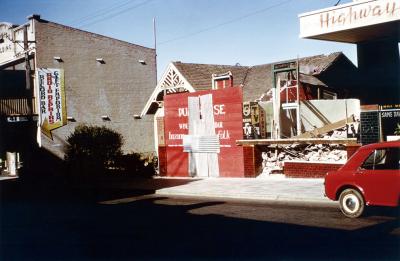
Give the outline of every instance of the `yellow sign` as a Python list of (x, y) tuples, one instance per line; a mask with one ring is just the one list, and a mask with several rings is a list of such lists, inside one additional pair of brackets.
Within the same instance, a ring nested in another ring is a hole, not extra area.
[(40, 119), (41, 132), (52, 140), (52, 131), (67, 124), (66, 108), (65, 103), (64, 77), (64, 73), (63, 69), (58, 69), (40, 68), (37, 70), (38, 92), (38, 104)]

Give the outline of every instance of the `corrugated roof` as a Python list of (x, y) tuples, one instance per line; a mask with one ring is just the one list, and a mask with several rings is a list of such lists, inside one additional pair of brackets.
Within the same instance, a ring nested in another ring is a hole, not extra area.
[[(221, 74), (230, 71), (233, 76), (233, 86), (243, 86), (243, 100), (248, 101), (255, 100), (272, 88), (272, 73), (271, 69), (273, 64), (286, 62), (284, 61), (274, 63), (252, 66), (240, 66), (190, 63), (174, 62), (174, 65), (192, 86), (195, 90), (203, 90), (210, 89), (212, 85), (212, 74)], [(315, 77), (329, 68), (339, 56), (344, 55), (340, 52), (336, 52), (328, 55), (319, 55), (301, 58), (299, 59), (300, 65), (301, 81), (314, 85), (327, 86)]]

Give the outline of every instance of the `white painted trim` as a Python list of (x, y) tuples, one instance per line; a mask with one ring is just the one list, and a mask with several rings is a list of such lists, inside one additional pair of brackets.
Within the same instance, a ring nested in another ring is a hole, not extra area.
[(195, 90), (187, 80), (174, 65), (171, 61), (164, 72), (162, 77), (159, 82), (158, 82), (156, 87), (149, 98), (141, 113), (140, 112), (140, 117), (143, 117), (148, 111), (151, 105), (156, 99), (156, 98), (160, 92), (164, 91), (164, 89), (162, 85), (167, 77), (170, 70), (174, 70), (182, 80), (184, 82), (184, 86), (178, 86), (184, 88), (190, 92), (195, 92)]
[[(316, 38), (328, 34), (346, 31), (350, 34), (352, 30), (358, 30), (369, 26), (397, 21), (400, 21), (400, 14), (399, 10), (400, 0), (365, 0), (323, 9), (299, 15), (300, 34), (300, 38)], [(376, 6), (379, 7), (379, 15), (374, 14)], [(368, 10), (368, 14), (362, 15), (362, 9)], [(389, 5), (393, 3), (393, 10), (389, 10)], [(360, 17), (352, 17), (355, 15)], [(370, 5), (376, 5), (373, 7)], [(324, 26), (323, 23), (327, 23)]]
[(159, 109), (158, 109), (155, 114), (153, 118), (154, 136), (154, 142), (155, 150), (157, 157), (159, 156), (158, 153), (158, 145), (159, 147), (158, 140), (158, 133), (157, 118), (160, 117), (164, 117), (164, 109), (163, 107)]
[[(215, 90), (216, 88), (215, 84), (217, 80), (223, 80), (228, 79), (228, 80), (232, 78), (232, 74), (231, 71), (226, 72), (228, 73), (218, 74), (212, 74), (212, 90)], [(225, 84), (224, 82), (224, 87), (222, 88), (226, 88)]]

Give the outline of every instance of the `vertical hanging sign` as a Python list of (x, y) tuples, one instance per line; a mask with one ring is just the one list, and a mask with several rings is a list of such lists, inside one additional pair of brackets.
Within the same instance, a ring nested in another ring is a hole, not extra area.
[(52, 139), (51, 131), (60, 127), (64, 126), (67, 122), (65, 101), (64, 78), (64, 73), (63, 69), (38, 68), (36, 77), (38, 82), (38, 102), (40, 125), (42, 133), (51, 139)]

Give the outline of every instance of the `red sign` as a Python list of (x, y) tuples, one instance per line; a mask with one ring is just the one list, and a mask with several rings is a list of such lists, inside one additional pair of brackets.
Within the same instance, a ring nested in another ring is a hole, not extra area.
[(236, 145), (236, 140), (242, 139), (243, 135), (242, 122), (242, 89), (239, 87), (232, 87), (219, 90), (215, 90), (201, 91), (193, 93), (183, 93), (166, 96), (164, 100), (165, 115), (164, 119), (165, 123), (165, 139), (167, 159), (167, 176), (188, 176), (188, 153), (183, 152), (183, 136), (188, 134), (188, 97), (195, 97), (212, 93), (214, 119), (215, 123), (215, 133), (219, 137), (221, 149), (218, 155), (219, 167), (219, 176), (226, 177), (244, 177), (243, 152), (242, 147)]

